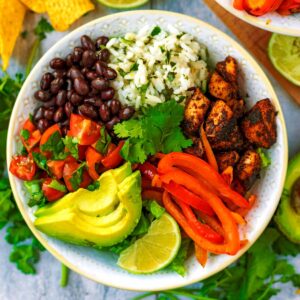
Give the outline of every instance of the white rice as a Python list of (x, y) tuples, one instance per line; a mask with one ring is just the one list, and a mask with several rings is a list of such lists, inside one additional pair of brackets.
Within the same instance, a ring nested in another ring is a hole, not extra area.
[[(118, 93), (119, 99), (123, 104), (134, 106), (137, 109), (141, 107), (150, 105), (152, 106), (170, 99), (174, 99), (177, 101), (182, 101), (186, 98), (189, 88), (197, 86), (201, 87), (205, 86), (208, 75), (207, 64), (206, 65), (207, 55), (206, 47), (198, 43), (190, 34), (182, 33), (173, 27), (169, 26), (168, 32), (163, 30), (158, 27), (145, 27), (136, 33), (128, 33), (123, 37), (117, 37), (110, 39), (106, 47), (111, 51), (111, 62), (109, 66), (113, 68), (118, 72), (118, 76), (113, 84)], [(154, 35), (155, 30), (157, 34)]]

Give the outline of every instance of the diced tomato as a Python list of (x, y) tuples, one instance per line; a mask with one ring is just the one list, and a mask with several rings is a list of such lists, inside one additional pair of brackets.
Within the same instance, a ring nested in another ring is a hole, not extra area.
[(107, 153), (107, 155), (114, 151), (117, 147), (114, 143), (110, 143), (108, 146)]
[(157, 173), (157, 168), (155, 166), (148, 162), (143, 163), (145, 164), (140, 164), (138, 167), (138, 168), (143, 176), (144, 176), (150, 180), (152, 180)]
[(30, 154), (26, 156), (24, 155), (19, 155), (13, 156), (10, 164), (10, 168), (9, 169), (11, 173), (20, 179), (27, 181), (29, 181), (33, 179), (36, 172), (36, 165), (31, 154)]
[[(46, 178), (42, 185), (42, 190), (44, 194), (48, 201), (53, 201), (57, 200), (61, 198), (66, 194), (67, 190), (65, 189), (65, 191), (55, 189), (55, 188), (49, 186), (53, 181), (53, 179), (51, 178)], [(65, 187), (64, 184), (59, 181), (56, 182), (64, 189)]]
[(29, 130), (27, 131), (32, 132), (36, 130), (36, 126), (34, 124), (29, 117), (25, 122), (23, 126), (24, 131), (25, 130)]
[(120, 152), (125, 142), (124, 141), (120, 141), (118, 146), (113, 150), (110, 153), (108, 150), (108, 153), (106, 157), (101, 161), (105, 168), (109, 169), (114, 168), (120, 165), (123, 160), (123, 159), (120, 154)]
[(98, 179), (100, 175), (97, 170), (97, 164), (101, 163), (102, 158), (103, 160), (103, 155), (98, 152), (92, 147), (91, 146), (87, 148), (86, 155), (86, 161), (89, 175), (95, 180), (97, 180)]
[(49, 160), (47, 163), (47, 165), (50, 171), (56, 178), (61, 179), (63, 176), (63, 170), (65, 163), (65, 161), (63, 160)]
[(84, 161), (86, 158), (86, 152), (88, 148), (88, 146), (80, 145), (78, 145), (78, 151), (79, 159), (80, 161)]
[(21, 138), (22, 143), (28, 152), (31, 152), (34, 147), (38, 144), (41, 138), (41, 134), (39, 130), (35, 130), (35, 131), (29, 133), (29, 136), (26, 140), (22, 135)]
[[(55, 132), (59, 132), (60, 136), (61, 135), (61, 131), (58, 125), (59, 124), (55, 124), (47, 129), (43, 134), (40, 141), (40, 146), (44, 145)], [(47, 151), (46, 153), (44, 150), (43, 154), (47, 157), (49, 158), (51, 155), (51, 153)]]
[(82, 181), (80, 185), (80, 188), (87, 188), (93, 181), (88, 172), (86, 171), (88, 170), (84, 170), (83, 173), (82, 177)]
[(91, 145), (97, 141), (99, 139), (100, 135), (100, 125), (99, 125), (95, 122), (82, 116), (76, 114), (72, 114), (70, 120), (70, 130), (68, 134), (69, 135), (78, 138), (79, 144), (82, 145)]

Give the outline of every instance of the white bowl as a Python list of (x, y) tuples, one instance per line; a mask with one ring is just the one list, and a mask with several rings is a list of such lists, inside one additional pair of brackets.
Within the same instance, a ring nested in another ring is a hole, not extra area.
[(241, 72), (242, 90), (249, 95), (247, 102), (249, 106), (261, 99), (269, 97), (278, 111), (277, 122), (278, 135), (277, 142), (270, 151), (272, 165), (262, 175), (254, 190), (258, 197), (257, 204), (247, 217), (247, 224), (241, 232), (243, 238), (247, 237), (250, 243), (235, 256), (221, 255), (210, 257), (206, 267), (202, 268), (193, 256), (186, 262), (188, 269), (187, 275), (183, 277), (167, 270), (147, 275), (137, 275), (131, 274), (119, 268), (116, 264), (116, 257), (110, 253), (97, 251), (91, 248), (75, 246), (49, 237), (36, 230), (33, 224), (34, 219), (33, 210), (27, 206), (22, 182), (9, 173), (9, 178), (16, 201), (23, 216), (33, 233), (49, 252), (71, 269), (89, 278), (101, 283), (118, 288), (143, 291), (170, 289), (190, 284), (208, 277), (223, 269), (233, 262), (247, 250), (261, 234), (266, 227), (274, 213), (280, 197), (286, 172), (287, 160), (287, 140), (285, 124), (279, 102), (273, 89), (268, 79), (254, 59), (239, 45), (225, 34), (206, 23), (184, 15), (160, 11), (134, 11), (116, 14), (97, 19), (73, 31), (58, 42), (41, 58), (28, 77), (24, 84), (14, 107), (10, 122), (7, 143), (8, 166), (12, 155), (18, 151), (19, 140), (18, 133), (24, 121), (33, 110), (36, 104), (32, 94), (38, 87), (41, 75), (49, 69), (49, 61), (56, 56), (65, 57), (80, 41), (80, 35), (87, 34), (94, 38), (104, 34), (110, 36), (123, 34), (129, 31), (136, 31), (146, 24), (164, 27), (171, 24), (193, 35), (208, 47), (211, 61), (216, 62), (224, 59), (227, 55), (231, 55), (237, 59)]
[(253, 16), (249, 14), (245, 11), (236, 10), (233, 6), (233, 0), (216, 0), (216, 2), (229, 12), (244, 21), (256, 27), (262, 28), (262, 29), (281, 34), (295, 36), (300, 36), (300, 13), (295, 14), (287, 16), (282, 16), (275, 12), (271, 13), (258, 17)]

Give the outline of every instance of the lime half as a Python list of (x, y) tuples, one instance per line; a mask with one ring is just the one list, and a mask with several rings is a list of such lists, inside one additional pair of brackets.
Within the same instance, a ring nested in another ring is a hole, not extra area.
[(164, 213), (161, 218), (154, 221), (149, 228), (148, 233), (122, 252), (118, 260), (118, 265), (129, 272), (136, 273), (150, 273), (161, 269), (168, 265), (176, 256), (181, 243), (181, 236), (179, 227), (175, 220), (168, 214)]
[(111, 8), (124, 9), (135, 8), (144, 4), (148, 2), (150, 0), (96, 0), (100, 3), (106, 6)]
[(300, 37), (296, 37), (288, 36), (277, 34), (273, 34), (269, 42), (268, 51), (268, 55), (274, 66), (280, 73), (290, 81), (296, 85), (300, 86)]

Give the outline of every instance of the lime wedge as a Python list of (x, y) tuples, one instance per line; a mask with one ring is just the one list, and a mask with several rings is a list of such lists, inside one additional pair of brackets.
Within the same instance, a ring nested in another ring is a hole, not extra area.
[(150, 0), (96, 0), (100, 3), (106, 6), (111, 8), (124, 9), (135, 8), (144, 4), (148, 2)]
[(181, 236), (179, 227), (175, 220), (168, 214), (164, 213), (161, 218), (154, 221), (149, 228), (148, 233), (138, 240), (128, 248), (121, 252), (118, 261), (118, 265), (129, 272), (136, 273), (150, 273), (161, 269), (168, 265), (176, 256), (181, 243)]
[(277, 34), (273, 34), (269, 42), (268, 49), (268, 54), (271, 61), (276, 69), (285, 77), (290, 81), (296, 85), (300, 86), (300, 37), (296, 37), (288, 36)]

